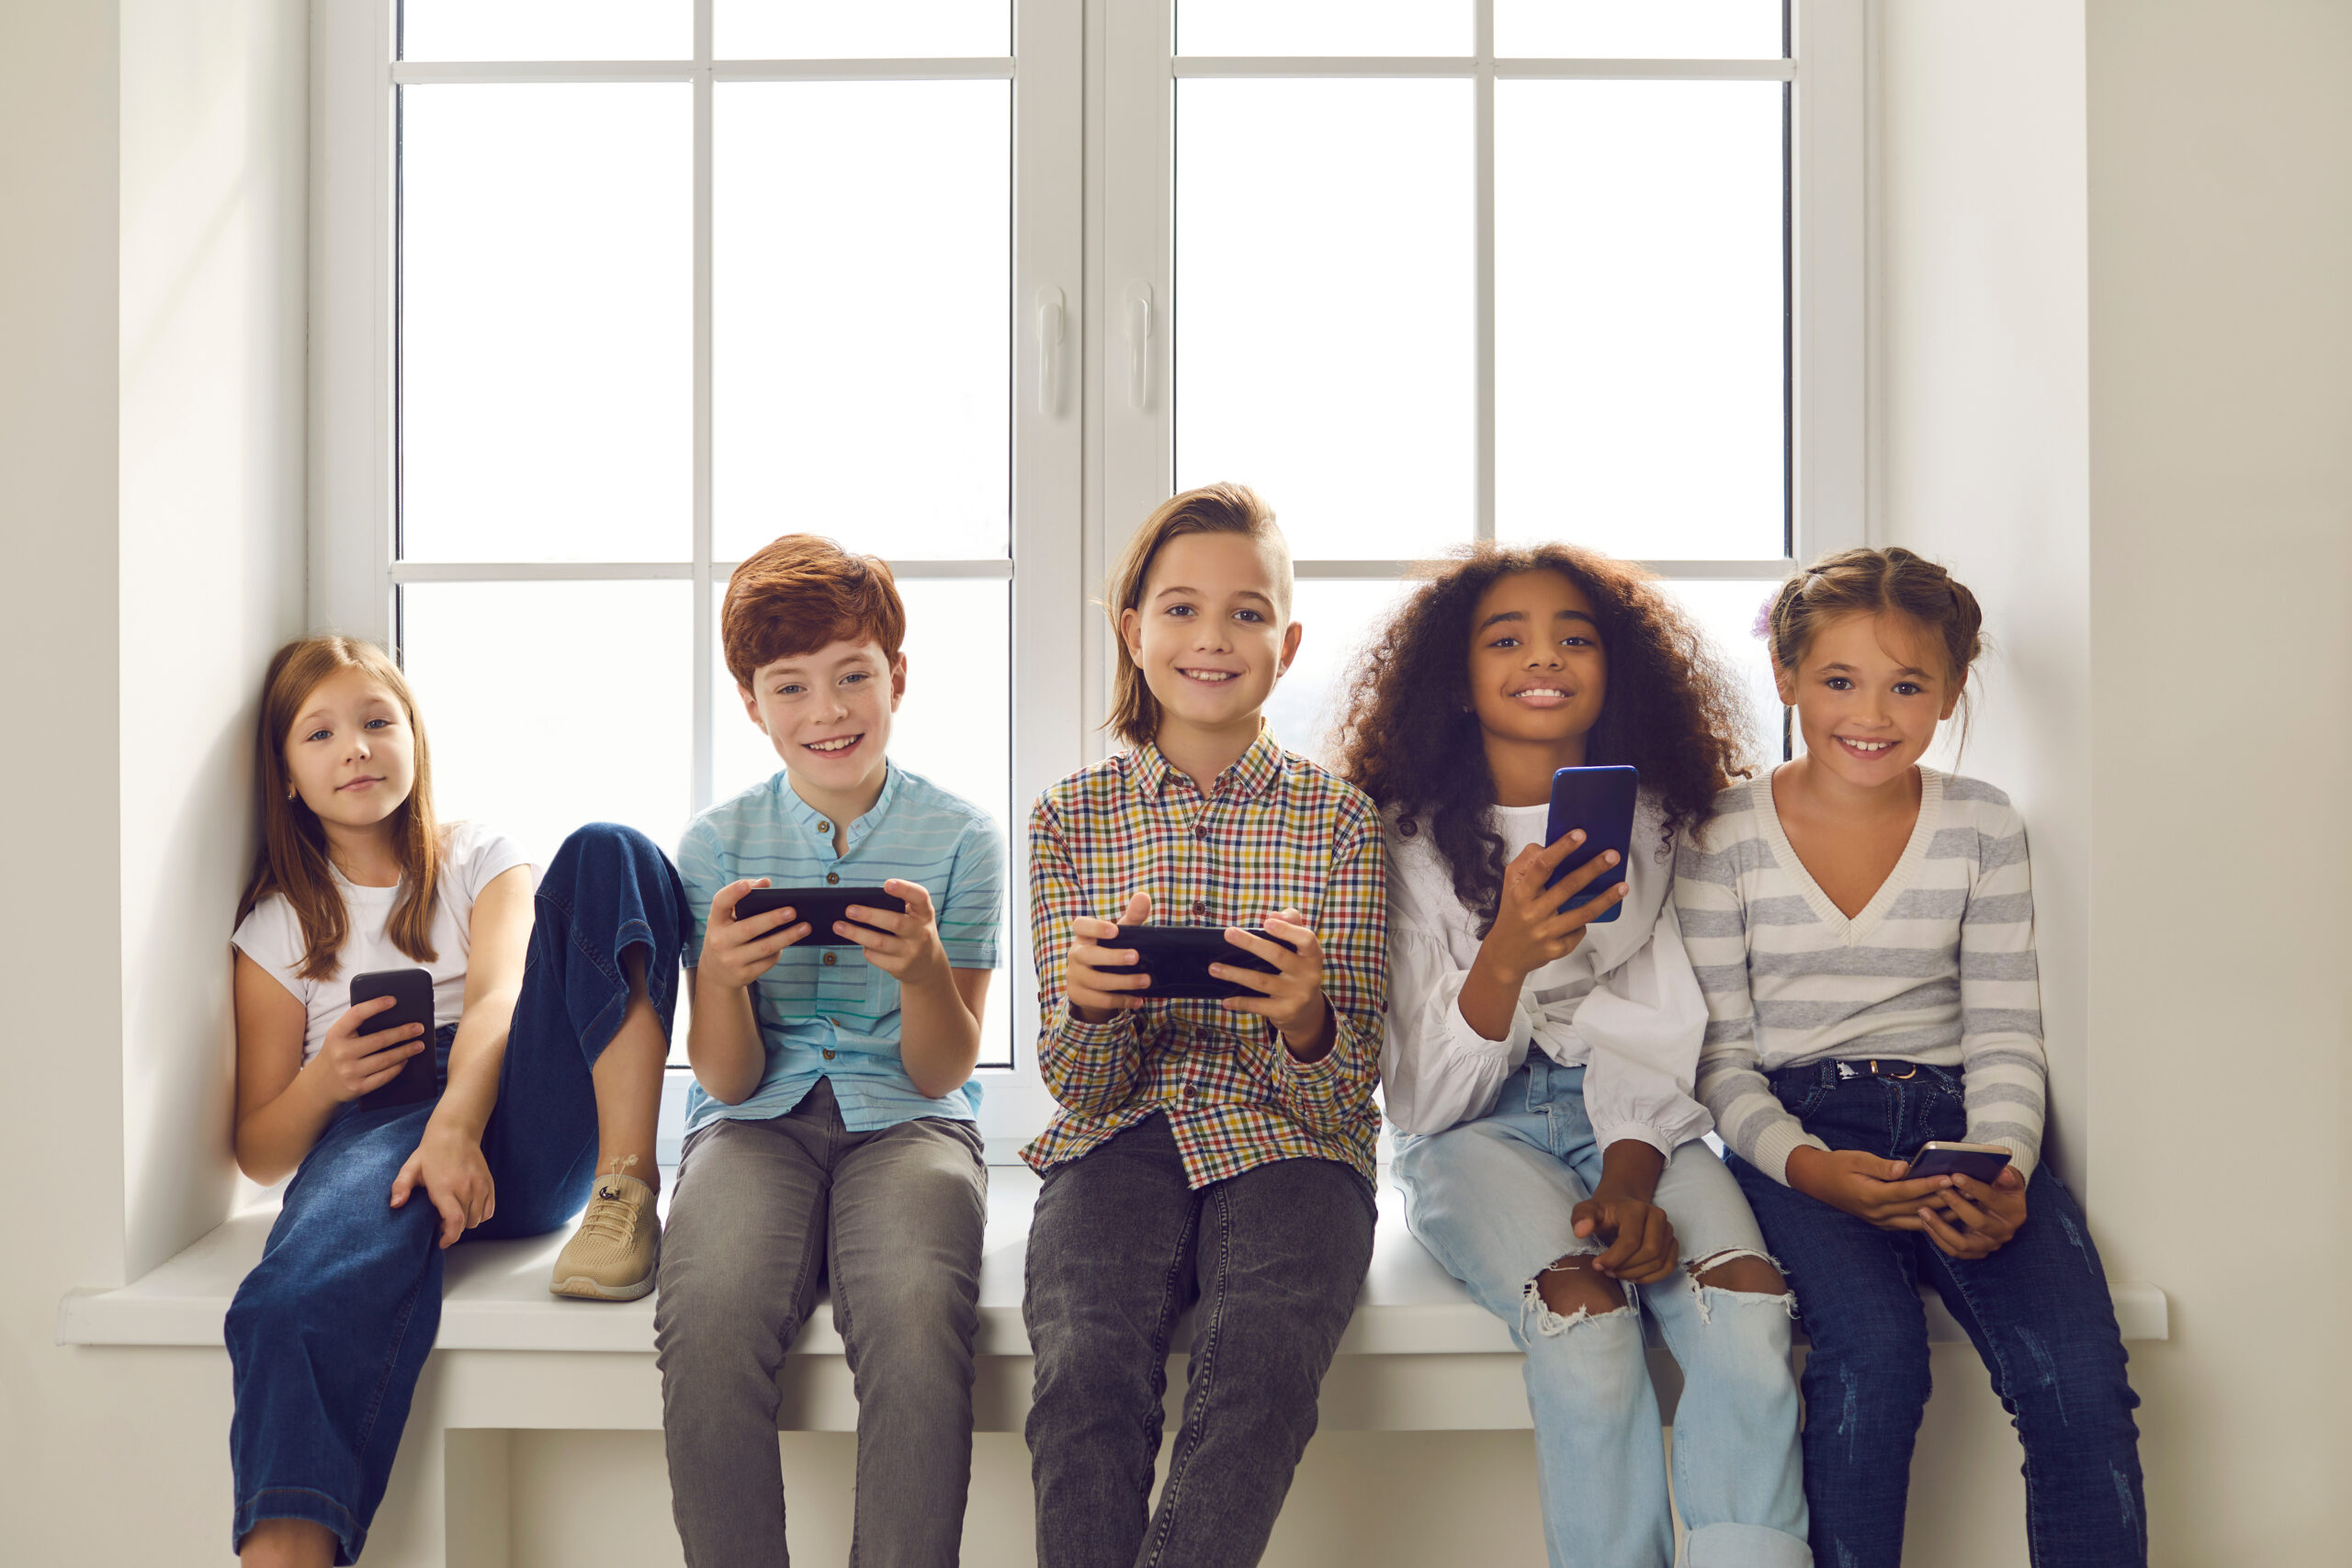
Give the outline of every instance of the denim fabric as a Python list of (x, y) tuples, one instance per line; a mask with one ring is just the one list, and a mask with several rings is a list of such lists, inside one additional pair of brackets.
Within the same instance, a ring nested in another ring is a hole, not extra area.
[[(2078, 1205), (2046, 1163), (2029, 1179), (2027, 1222), (2010, 1242), (1981, 1260), (1951, 1259), (1921, 1233), (1883, 1230), (1779, 1183), (1735, 1156), (1730, 1163), (1792, 1283), (1812, 1347), (1803, 1380), (1808, 1412), (1804, 1452), (1815, 1552), (1826, 1568), (1899, 1568), (1912, 1451), (1931, 1382), (1925, 1322), (1916, 1283), (1924, 1277), (1972, 1337), (2023, 1441), (2029, 1549), (2035, 1568), (2105, 1568), (2146, 1562), (2146, 1520), (2126, 1359), (2102, 1267)], [(1905, 1160), (1928, 1139), (1964, 1139), (1967, 1115), (1960, 1073), (1919, 1064), (1909, 1077), (1877, 1076), (1832, 1061), (1768, 1074), (1779, 1100), (1830, 1146)]]
[(1413, 1234), (1510, 1329), (1526, 1355), (1524, 1375), (1535, 1434), (1547, 1552), (1554, 1568), (1668, 1568), (1676, 1559), (1667, 1467), (1636, 1301), (1656, 1318), (1685, 1377), (1673, 1431), (1673, 1495), (1690, 1534), (1687, 1562), (1694, 1568), (1809, 1568), (1805, 1502), (1799, 1468), (1797, 1386), (1790, 1366), (1792, 1329), (1785, 1298), (1698, 1286), (1687, 1269), (1727, 1254), (1763, 1252), (1763, 1240), (1732, 1177), (1703, 1141), (1684, 1143), (1666, 1167), (1654, 1199), (1673, 1223), (1683, 1270), (1630, 1292), (1626, 1310), (1564, 1319), (1535, 1291), (1535, 1274), (1561, 1257), (1601, 1250), (1572, 1231), (1572, 1210), (1599, 1183), (1603, 1161), (1582, 1094), (1585, 1066), (1562, 1067), (1538, 1055), (1506, 1080), (1488, 1115), (1402, 1145), (1393, 1168)]
[(960, 1551), (972, 1453), (973, 1352), (988, 1182), (979, 1132), (972, 1122), (928, 1116), (862, 1133), (846, 1128), (831, 1080), (821, 1077), (788, 1114), (763, 1121), (717, 1120), (689, 1136), (664, 1235), (654, 1325), (674, 1520), (690, 1568), (782, 1568), (787, 1562), (786, 1500), (775, 1445), (781, 1363), (827, 1279), (857, 1399), (856, 1480), (850, 1563), (869, 1568), (953, 1568)]
[[(1375, 1213), (1371, 1186), (1348, 1165), (1311, 1158), (1277, 1159), (1193, 1190), (1167, 1117), (1157, 1114), (1045, 1173), (1027, 1249), (1024, 1314), (1035, 1354), (1035, 1387), (1025, 1434), (1033, 1457), (1038, 1568), (1125, 1568), (1127, 1564), (1241, 1568), (1259, 1561), (1317, 1417), (1318, 1386), (1351, 1316), (1370, 1261)], [(1177, 1317), (1194, 1308), (1183, 1416), (1157, 1509), (1145, 1517), (1161, 1438), (1166, 1362)]]
[[(393, 1178), (421, 1139), (431, 1104), (373, 1111), (342, 1107), (290, 1181), (261, 1260), (240, 1285), (225, 1323), (236, 1398), (230, 1436), (236, 1496), (232, 1547), (265, 1517), (312, 1519), (336, 1535), (339, 1564), (356, 1560), (381, 1497), (417, 1380), (438, 1327), (444, 1265), (437, 1213), (421, 1191), (397, 1211), (388, 1205)], [(591, 1067), (624, 1017), (628, 993), (621, 956), (631, 946), (645, 947), (648, 990), (667, 1032), (675, 1004), (679, 955), (693, 921), (676, 876), (659, 849), (633, 829), (594, 823), (568, 838), (537, 888), (536, 921), (501, 1070), (499, 1097), (481, 1143), (495, 1185), (496, 1214), (466, 1235), (494, 1240), (545, 1233), (582, 1209), (594, 1170), (597, 1130)]]

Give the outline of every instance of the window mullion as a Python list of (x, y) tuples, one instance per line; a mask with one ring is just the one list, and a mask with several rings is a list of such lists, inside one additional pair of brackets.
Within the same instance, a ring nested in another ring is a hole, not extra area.
[(714, 747), (716, 636), (712, 563), (712, 162), (713, 153), (712, 0), (695, 0), (695, 67), (693, 80), (693, 423), (692, 449), (693, 530), (692, 623), (693, 756), (690, 810), (699, 812), (713, 804), (715, 768)]
[(1482, 543), (1494, 540), (1497, 529), (1495, 221), (1495, 113), (1494, 0), (1475, 0), (1475, 45), (1477, 65), (1475, 92), (1475, 281), (1476, 481), (1475, 536)]

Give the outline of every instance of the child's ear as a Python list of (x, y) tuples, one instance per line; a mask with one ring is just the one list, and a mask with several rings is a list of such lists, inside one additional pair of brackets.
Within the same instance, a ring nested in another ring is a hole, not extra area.
[(1785, 706), (1794, 706), (1795, 672), (1775, 660), (1772, 664), (1773, 679), (1780, 702)]
[(1141, 662), (1140, 628), (1141, 619), (1140, 611), (1131, 605), (1119, 611), (1117, 628), (1120, 638), (1131, 660), (1140, 669)]
[(908, 662), (906, 654), (902, 651), (894, 658), (891, 667), (891, 703), (893, 713), (897, 710), (905, 694)]
[(1302, 623), (1293, 620), (1289, 624), (1285, 631), (1278, 666), (1277, 677), (1285, 672), (1295, 660), (1302, 638), (1303, 627)]
[(750, 688), (738, 682), (738, 694), (749, 719), (765, 734), (764, 721), (760, 714), (755, 695)]
[(1964, 671), (1952, 684), (1949, 694), (1942, 705), (1939, 722), (1950, 721), (1957, 709), (1964, 692), (1966, 674)]

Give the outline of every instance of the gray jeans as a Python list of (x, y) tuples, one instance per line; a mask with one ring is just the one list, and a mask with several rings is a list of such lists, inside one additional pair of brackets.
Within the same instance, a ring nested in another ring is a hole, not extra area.
[(786, 1564), (785, 1501), (777, 1448), (778, 1369), (826, 1279), (859, 1403), (853, 1565), (952, 1565), (957, 1559), (970, 1473), (973, 1356), (988, 1180), (975, 1126), (931, 1117), (863, 1134), (844, 1129), (830, 1084), (821, 1081), (794, 1111), (770, 1121), (717, 1121), (689, 1138), (662, 1241), (655, 1327), (674, 1518), (691, 1568)]
[[(1192, 1190), (1166, 1117), (1156, 1115), (1045, 1176), (1027, 1250), (1024, 1314), (1035, 1354), (1035, 1394), (1025, 1431), (1033, 1460), (1039, 1568), (1245, 1568), (1261, 1558), (1300, 1458), (1317, 1424), (1319, 1386), (1351, 1314), (1371, 1258), (1375, 1212), (1371, 1186), (1347, 1165), (1310, 1158), (1281, 1159)], [(1166, 1365), (1177, 1317), (1194, 1309), (1182, 1423), (1156, 1512), (1145, 1517), (1161, 1433)]]

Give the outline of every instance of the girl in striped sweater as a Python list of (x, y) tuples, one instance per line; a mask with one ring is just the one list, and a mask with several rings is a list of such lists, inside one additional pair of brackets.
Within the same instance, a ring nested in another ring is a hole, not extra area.
[[(1804, 734), (1804, 755), (1763, 777), (1731, 786), (1678, 859), (1676, 899), (1682, 934), (1710, 1008), (1697, 1084), (1767, 1239), (1793, 1285), (1813, 1348), (1804, 1374), (1805, 1483), (1815, 1562), (1843, 1568), (1898, 1568), (1912, 1450), (1930, 1384), (1919, 1279), (1931, 1283), (1977, 1347), (2025, 1444), (2030, 1555), (2039, 1566), (2144, 1564), (2146, 1536), (2132, 1390), (2104, 1273), (2076, 1201), (2040, 1159), (2046, 1095), (2024, 824), (2001, 791), (1919, 765), (1940, 724), (1953, 716), (1980, 643), (1977, 602), (1939, 567), (1901, 547), (1833, 554), (1784, 585), (1770, 609), (1769, 636), (1780, 692)], [(1910, 1160), (1929, 1139), (1997, 1145), (2011, 1156), (1996, 1180), (1909, 1176)]]

